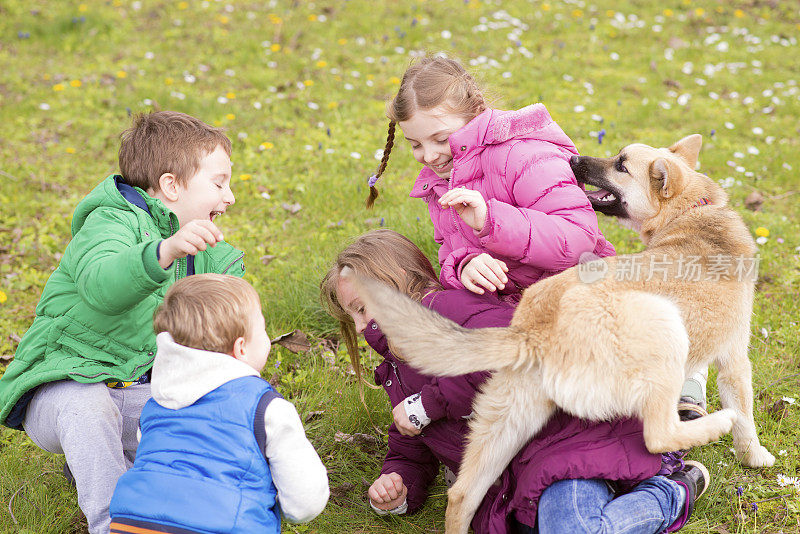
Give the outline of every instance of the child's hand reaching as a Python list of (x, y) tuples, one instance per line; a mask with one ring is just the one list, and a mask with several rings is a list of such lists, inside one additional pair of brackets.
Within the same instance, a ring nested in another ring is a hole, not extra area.
[(402, 477), (397, 473), (394, 472), (382, 475), (368, 488), (368, 496), (372, 504), (377, 508), (381, 510), (392, 510), (400, 506), (406, 501), (407, 489), (403, 482)]
[(485, 252), (472, 258), (462, 270), (460, 280), (463, 285), (469, 290), (477, 294), (483, 294), (485, 289), (493, 292), (497, 289), (504, 289), (505, 285), (509, 281), (506, 275), (508, 268), (504, 262), (494, 258)]
[(488, 210), (486, 202), (480, 192), (467, 189), (462, 187), (458, 187), (447, 192), (438, 200), (442, 207), (453, 207), (459, 216), (463, 221), (477, 232), (483, 230), (486, 221)]
[(175, 260), (207, 249), (207, 245), (215, 246), (219, 242), (223, 240), (223, 234), (211, 220), (198, 219), (189, 222), (182, 227), (172, 236), (162, 241), (159, 246), (159, 265), (166, 270)]
[(421, 430), (416, 427), (409, 419), (403, 402), (398, 403), (393, 409), (392, 412), (394, 422), (400, 433), (401, 434), (407, 436), (415, 436), (421, 433)]

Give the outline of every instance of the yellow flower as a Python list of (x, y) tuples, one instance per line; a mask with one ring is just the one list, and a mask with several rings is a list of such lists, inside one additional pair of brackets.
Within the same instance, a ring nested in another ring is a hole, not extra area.
[(323, 68), (327, 66), (327, 62), (323, 60), (319, 60), (321, 61), (317, 61), (316, 66), (319, 68)]
[(609, 33), (609, 37), (611, 38), (615, 38), (617, 36), (617, 32), (614, 30), (610, 30)]
[(213, 122), (214, 126), (218, 127), (222, 126), (222, 121), (218, 120), (214, 120)]
[(308, 15), (308, 20), (312, 22), (313, 22), (317, 20), (317, 15), (313, 14), (309, 14), (311, 15)]
[(74, 88), (81, 87), (82, 83), (80, 80), (74, 79), (76, 80), (71, 80), (69, 83), (71, 87), (76, 87)]
[(583, 15), (583, 11), (579, 9), (576, 9), (572, 11), (572, 14), (573, 18), (581, 18)]
[(235, 119), (235, 114), (231, 113), (227, 113), (225, 117), (227, 120), (231, 121)]
[(75, 148), (71, 147), (69, 147), (64, 150), (69, 154), (75, 154), (76, 152)]
[(247, 181), (251, 179), (252, 178), (251, 174), (241, 174), (240, 176), (240, 180), (245, 181)]
[(347, 39), (345, 38), (341, 38), (337, 41), (339, 45), (343, 45), (347, 43)]
[(172, 85), (174, 82), (173, 78), (169, 77), (166, 77), (164, 81), (165, 85)]
[(702, 8), (696, 8), (695, 11), (695, 15), (699, 17), (701, 17), (705, 14), (705, 10)]
[(2, 304), (6, 302), (8, 298), (6, 294), (6, 293), (1, 290), (0, 291), (0, 304)]
[(273, 148), (274, 146), (274, 144), (270, 142), (262, 142), (260, 146), (263, 150), (268, 150)]
[(334, 101), (330, 102), (327, 105), (329, 109), (334, 109), (338, 108), (339, 104), (338, 102)]
[(674, 14), (673, 10), (669, 9), (665, 9), (663, 12), (663, 15), (667, 17), (672, 17)]
[(744, 11), (740, 9), (736, 9), (734, 12), (734, 16), (737, 18), (743, 18), (745, 15)]
[(236, 97), (235, 93), (233, 92), (227, 92), (225, 96), (230, 100), (231, 99), (235, 99)]
[(722, 6), (717, 6), (715, 9), (716, 12), (722, 14), (720, 13), (724, 13), (725, 10), (724, 9)]
[(542, 3), (541, 9), (544, 11), (548, 11), (552, 8), (551, 7), (549, 3), (544, 3), (543, 5)]
[(228, 17), (224, 15), (220, 15), (218, 18), (219, 22), (223, 24), (227, 24), (229, 21), (229, 17)]
[(184, 1), (182, 1), (178, 3), (178, 9), (183, 10), (187, 9), (189, 6), (188, 2)]
[(79, 12), (85, 12), (88, 10), (88, 6), (85, 4), (80, 4), (78, 7)]
[(118, 7), (122, 6), (122, 0), (114, 0), (112, 3), (112, 4), (114, 7)]
[(309, 79), (305, 80), (304, 79), (303, 84), (306, 86), (310, 86), (314, 85), (314, 81)]
[(60, 83), (53, 85), (53, 90), (56, 91), (63, 91), (65, 88), (66, 87), (62, 84)]
[(691, 0), (683, 0), (683, 4), (688, 6), (689, 5), (691, 4)]
[(615, 16), (615, 11), (611, 10), (607, 10), (606, 12), (606, 16), (609, 18), (611, 18)]
[(127, 72), (122, 70), (121, 70), (116, 73), (117, 78), (126, 78), (127, 76)]
[(755, 234), (759, 237), (768, 237), (770, 233), (768, 229), (764, 227), (759, 227), (755, 229)]
[(282, 18), (272, 13), (268, 15), (268, 17), (271, 23), (276, 24), (280, 24), (283, 22)]
[(47, 81), (51, 79), (51, 75), (49, 73), (45, 73), (43, 76), (43, 78), (46, 82)]
[(389, 79), (390, 83), (395, 85), (399, 85), (401, 82), (400, 78), (394, 76)]
[(270, 47), (271, 51), (276, 52), (280, 51), (281, 49), (281, 45), (277, 43), (270, 45)]

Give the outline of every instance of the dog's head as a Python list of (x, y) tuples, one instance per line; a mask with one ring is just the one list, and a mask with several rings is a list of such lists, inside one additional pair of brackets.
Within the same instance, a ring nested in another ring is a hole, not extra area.
[(570, 164), (578, 182), (598, 188), (586, 192), (594, 209), (601, 213), (619, 218), (624, 223), (639, 230), (644, 222), (653, 218), (669, 206), (682, 210), (687, 201), (697, 202), (704, 194), (698, 190), (707, 188), (709, 180), (703, 180), (702, 186), (689, 186), (698, 180), (699, 174), (695, 170), (703, 138), (696, 133), (682, 139), (669, 148), (656, 148), (641, 144), (634, 144), (624, 147), (615, 157), (601, 158), (578, 156), (571, 157)]

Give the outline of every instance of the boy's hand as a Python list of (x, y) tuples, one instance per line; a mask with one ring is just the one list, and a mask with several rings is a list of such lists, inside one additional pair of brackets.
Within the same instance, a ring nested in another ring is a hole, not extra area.
[(403, 484), (402, 477), (397, 473), (394, 472), (382, 475), (368, 488), (368, 496), (373, 505), (377, 508), (383, 510), (392, 510), (405, 503), (407, 492), (407, 487)]
[(508, 272), (508, 268), (504, 262), (494, 258), (485, 252), (472, 258), (462, 270), (460, 280), (463, 285), (469, 290), (477, 294), (483, 294), (485, 289), (493, 292), (497, 289), (504, 289), (505, 285), (508, 281), (506, 274)]
[(159, 250), (159, 263), (162, 268), (166, 269), (177, 259), (205, 250), (208, 245), (214, 246), (223, 239), (223, 234), (211, 220), (198, 219), (189, 222), (182, 227), (171, 237), (162, 241)]
[(393, 420), (401, 435), (408, 436), (415, 436), (420, 434), (421, 430), (411, 423), (406, 412), (404, 405), (405, 401), (401, 401), (392, 409)]
[(440, 205), (445, 208), (448, 207), (453, 207), (461, 219), (475, 231), (480, 232), (484, 227), (486, 221), (488, 210), (486, 202), (480, 192), (460, 187), (446, 192), (439, 200)]

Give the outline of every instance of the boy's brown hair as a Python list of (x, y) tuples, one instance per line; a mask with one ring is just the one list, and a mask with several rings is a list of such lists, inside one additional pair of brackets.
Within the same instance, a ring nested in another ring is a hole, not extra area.
[(231, 142), (221, 128), (215, 128), (190, 115), (173, 111), (156, 111), (158, 112), (135, 114), (132, 125), (120, 135), (119, 165), (122, 176), (128, 184), (146, 190), (159, 190), (159, 178), (166, 172), (174, 175), (183, 187), (199, 168), (200, 160), (220, 146), (231, 156)]
[(250, 315), (255, 307), (260, 310), (260, 300), (256, 291), (249, 283), (238, 277), (212, 273), (194, 275), (183, 278), (174, 283), (167, 292), (163, 302), (155, 312), (153, 323), (155, 333), (169, 332), (176, 343), (198, 349), (229, 354), (236, 340), (240, 337), (247, 338), (251, 332)]

